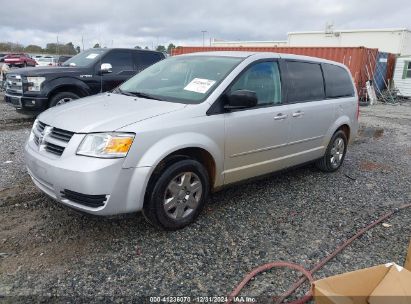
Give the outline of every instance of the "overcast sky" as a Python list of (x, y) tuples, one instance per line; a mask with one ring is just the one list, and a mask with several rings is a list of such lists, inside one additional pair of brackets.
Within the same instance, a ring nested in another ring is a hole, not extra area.
[(147, 0), (33, 0), (2, 0), (0, 8), (0, 41), (10, 41), (25, 44), (37, 44), (44, 47), (47, 42), (55, 42), (58, 36), (59, 41), (66, 43), (71, 41), (76, 45), (81, 45), (81, 37), (84, 37), (84, 47), (89, 48), (99, 41), (103, 46), (125, 47), (167, 45), (170, 41), (177, 45), (202, 45), (202, 30), (206, 30), (206, 45), (211, 37), (228, 40), (286, 40), (288, 31), (324, 30), (326, 22), (333, 22), (335, 28), (339, 29), (399, 27), (411, 29), (411, 6), (409, 1), (396, 1), (378, 0), (372, 1), (294, 0), (290, 1), (280, 0)]

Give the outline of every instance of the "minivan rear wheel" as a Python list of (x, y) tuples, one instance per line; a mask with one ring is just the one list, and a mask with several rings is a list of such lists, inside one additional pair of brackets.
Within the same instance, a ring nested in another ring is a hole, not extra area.
[(330, 141), (326, 150), (325, 155), (321, 159), (317, 160), (316, 165), (319, 169), (325, 172), (333, 172), (339, 169), (342, 164), (344, 160), (347, 148), (347, 137), (343, 131), (339, 130), (339, 131), (335, 132)]
[(194, 160), (186, 159), (174, 163), (167, 167), (162, 173), (158, 174), (152, 186), (149, 186), (143, 209), (143, 213), (146, 219), (153, 225), (165, 230), (176, 230), (185, 227), (194, 221), (198, 216), (203, 208), (208, 196), (209, 190), (209, 184), (208, 173), (202, 164)]

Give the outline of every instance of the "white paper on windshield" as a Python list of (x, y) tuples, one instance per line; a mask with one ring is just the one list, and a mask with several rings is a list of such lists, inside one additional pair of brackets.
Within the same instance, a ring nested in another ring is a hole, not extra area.
[(184, 89), (184, 90), (205, 94), (216, 81), (212, 80), (198, 78), (194, 78)]
[(89, 54), (86, 58), (89, 59), (94, 59), (95, 58), (100, 54), (93, 53)]

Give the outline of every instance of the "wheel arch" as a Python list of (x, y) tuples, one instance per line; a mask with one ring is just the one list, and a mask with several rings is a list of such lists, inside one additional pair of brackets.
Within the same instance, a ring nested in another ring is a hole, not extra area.
[(340, 126), (334, 133), (340, 130), (343, 131), (347, 139), (347, 144), (350, 140), (350, 135), (351, 137), (350, 133), (350, 131), (351, 133), (350, 128), (348, 124), (344, 124)]
[[(181, 159), (181, 156), (194, 159), (203, 164), (210, 176), (210, 184), (212, 188), (217, 187), (222, 185), (224, 181), (222, 176), (224, 159), (224, 142), (217, 142), (205, 134), (200, 132), (182, 132), (180, 133), (170, 134), (164, 138), (158, 139), (147, 134), (147, 141), (144, 136), (140, 137), (137, 133), (136, 138), (140, 138), (141, 143), (147, 143), (147, 146), (137, 144), (132, 146), (128, 156), (123, 166), (124, 168), (137, 167), (150, 167), (150, 177), (158, 166), (166, 161), (168, 162), (170, 158), (175, 159), (178, 155)], [(145, 151), (142, 155), (140, 151)]]
[(59, 78), (54, 80), (53, 80), (46, 84), (47, 85), (43, 88), (47, 93), (48, 100), (50, 99), (55, 95), (62, 92), (71, 92), (81, 97), (85, 97), (90, 95), (90, 90), (88, 86), (83, 82), (76, 79), (68, 78)]
[(64, 92), (70, 92), (75, 94), (79, 96), (79, 97), (83, 97), (87, 96), (87, 93), (81, 88), (75, 85), (62, 85), (57, 87), (56, 87), (49, 93), (48, 98), (50, 99), (56, 95), (56, 94)]
[(334, 133), (338, 131), (338, 130), (342, 130), (345, 134), (347, 138), (348, 143), (352, 135), (352, 125), (349, 117), (345, 115), (340, 117), (339, 117), (328, 130), (324, 138), (323, 145), (325, 147), (327, 147), (329, 142), (331, 139)]
[(206, 149), (198, 147), (186, 147), (174, 151), (166, 156), (157, 164), (150, 177), (150, 179), (154, 176), (172, 164), (180, 160), (185, 159), (190, 159), (195, 160), (202, 164), (205, 168), (208, 174), (209, 178), (210, 187), (213, 188), (216, 180), (216, 165), (215, 161), (213, 157)]

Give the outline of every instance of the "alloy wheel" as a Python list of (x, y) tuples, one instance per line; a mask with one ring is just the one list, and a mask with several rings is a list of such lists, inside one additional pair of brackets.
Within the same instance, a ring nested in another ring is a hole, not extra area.
[(334, 142), (330, 152), (330, 162), (332, 167), (335, 168), (339, 166), (340, 165), (344, 155), (345, 149), (345, 145), (344, 141), (341, 137), (337, 137)]
[(163, 205), (166, 215), (171, 218), (176, 220), (180, 220), (190, 215), (198, 206), (201, 199), (203, 186), (199, 177), (194, 172), (183, 172), (176, 176), (169, 182), (164, 195)]
[(70, 98), (66, 97), (68, 98), (63, 98), (59, 100), (56, 104), (57, 106), (60, 105), (64, 104), (73, 100), (74, 99)]

